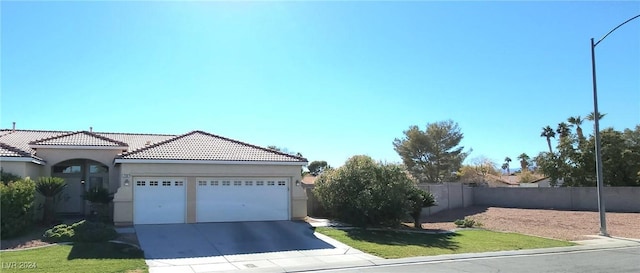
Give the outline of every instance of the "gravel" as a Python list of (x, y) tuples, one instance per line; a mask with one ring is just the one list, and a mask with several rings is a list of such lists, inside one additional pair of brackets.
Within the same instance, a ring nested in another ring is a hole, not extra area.
[[(565, 240), (581, 240), (592, 239), (586, 235), (598, 235), (600, 225), (598, 212), (586, 211), (569, 211), (488, 207), (469, 207), (440, 212), (427, 217), (423, 221), (423, 229), (440, 229), (449, 230), (457, 228), (452, 221), (469, 217), (483, 224), (483, 228), (496, 231), (511, 232)], [(611, 236), (640, 239), (640, 213), (619, 213), (607, 212), (606, 215), (608, 232)]]

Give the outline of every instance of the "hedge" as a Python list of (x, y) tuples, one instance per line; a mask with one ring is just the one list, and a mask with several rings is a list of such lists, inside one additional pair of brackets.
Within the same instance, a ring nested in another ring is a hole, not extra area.
[(35, 182), (27, 178), (5, 184), (0, 182), (0, 234), (3, 239), (6, 238), (18, 235), (27, 230), (31, 226), (33, 219), (33, 207), (35, 196)]

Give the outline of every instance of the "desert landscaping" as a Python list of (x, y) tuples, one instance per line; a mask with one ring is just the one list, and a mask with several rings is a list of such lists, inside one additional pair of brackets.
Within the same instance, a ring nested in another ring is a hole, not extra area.
[[(512, 232), (565, 240), (582, 240), (589, 239), (588, 235), (597, 235), (599, 231), (599, 212), (587, 211), (568, 211), (533, 209), (487, 207), (467, 207), (440, 212), (424, 219), (422, 227), (426, 229), (439, 229), (450, 230), (456, 228), (452, 221), (469, 217), (481, 223), (483, 228), (497, 231)], [(640, 213), (623, 213), (607, 212), (606, 215), (608, 232), (611, 236), (640, 239)]]

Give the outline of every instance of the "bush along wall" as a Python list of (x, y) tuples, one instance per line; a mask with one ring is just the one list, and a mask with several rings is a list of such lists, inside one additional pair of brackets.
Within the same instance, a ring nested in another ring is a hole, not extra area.
[(27, 231), (33, 222), (33, 207), (35, 196), (35, 182), (27, 178), (7, 183), (0, 183), (0, 234), (3, 239), (15, 236)]

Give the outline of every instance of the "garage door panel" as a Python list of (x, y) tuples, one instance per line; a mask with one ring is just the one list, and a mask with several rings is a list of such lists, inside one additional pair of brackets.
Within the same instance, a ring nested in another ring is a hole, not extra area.
[(288, 220), (289, 211), (288, 210), (288, 181), (284, 179), (269, 178), (259, 179), (219, 178), (204, 178), (198, 180), (196, 199), (196, 220), (199, 222), (220, 222), (245, 221)]
[(184, 178), (165, 178), (141, 177), (135, 179), (134, 188), (134, 224), (154, 224), (185, 223), (185, 207), (186, 201), (185, 182)]

